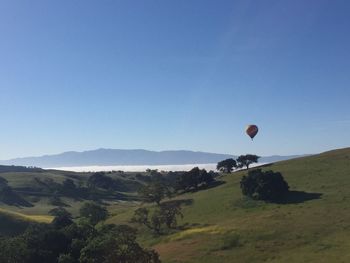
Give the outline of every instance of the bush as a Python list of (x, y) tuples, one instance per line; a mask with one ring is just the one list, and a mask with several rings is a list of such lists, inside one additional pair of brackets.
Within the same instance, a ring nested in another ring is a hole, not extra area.
[(91, 202), (87, 202), (89, 203), (85, 203), (80, 209), (80, 216), (83, 217), (87, 218), (92, 225), (96, 225), (97, 223), (106, 219), (107, 219), (108, 215), (109, 215), (107, 209), (104, 207), (99, 205), (99, 204)]
[(256, 200), (275, 201), (280, 201), (285, 195), (288, 191), (289, 187), (287, 183), (279, 172), (267, 171), (262, 171), (261, 169), (257, 169), (249, 172), (247, 176), (243, 176), (242, 181), (241, 179), (240, 185), (243, 194), (251, 198)]

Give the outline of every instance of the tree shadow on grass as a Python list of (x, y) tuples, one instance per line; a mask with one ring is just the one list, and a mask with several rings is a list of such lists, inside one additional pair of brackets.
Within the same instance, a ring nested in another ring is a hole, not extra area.
[(191, 192), (202, 191), (200, 190), (205, 190), (217, 187), (226, 183), (225, 181), (217, 180), (213, 181), (212, 183), (208, 184), (201, 185), (201, 186), (196, 189), (198, 190), (194, 190)]
[(318, 199), (320, 199), (322, 195), (322, 193), (310, 193), (302, 191), (289, 191), (287, 195), (282, 199), (277, 201), (272, 202), (274, 203), (283, 204), (294, 204), (303, 203), (307, 201)]
[(185, 231), (183, 230), (186, 230), (196, 228), (202, 228), (211, 226), (213, 225), (207, 224), (193, 223), (189, 224), (191, 223), (186, 223), (182, 225), (179, 225), (177, 228), (177, 230)]
[(256, 168), (269, 167), (273, 165), (275, 163), (268, 163), (266, 164), (261, 165), (254, 167), (249, 168), (251, 169)]
[(32, 204), (20, 196), (13, 194), (15, 195), (11, 195), (6, 198), (1, 200), (1, 202), (9, 206), (24, 207), (33, 207), (33, 204)]
[(183, 205), (188, 206), (193, 204), (193, 199), (178, 199), (180, 200), (175, 200), (165, 201), (160, 204), (165, 205), (181, 206)]
[(209, 189), (217, 187), (226, 183), (225, 181), (217, 180), (216, 180), (208, 184), (203, 184), (196, 188), (192, 188), (187, 190), (181, 190), (177, 193), (179, 194), (190, 193), (195, 193), (200, 191)]

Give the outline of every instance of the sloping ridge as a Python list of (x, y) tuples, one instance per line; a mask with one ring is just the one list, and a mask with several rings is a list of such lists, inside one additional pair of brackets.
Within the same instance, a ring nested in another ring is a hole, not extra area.
[[(226, 183), (217, 187), (180, 196), (181, 199), (192, 200), (191, 204), (183, 207), (184, 222), (186, 222), (186, 228), (165, 238), (161, 241), (149, 241), (160, 254), (164, 262), (204, 262), (230, 262), (234, 261), (239, 263), (248, 262), (299, 262), (303, 259), (308, 259), (308, 262), (323, 262), (326, 257), (328, 262), (349, 262), (350, 230), (349, 224), (350, 220), (350, 148), (329, 151), (308, 157), (304, 157), (268, 165), (262, 169), (281, 172), (283, 176), (288, 183), (291, 191), (290, 198), (283, 204), (250, 201), (243, 198), (239, 185), (241, 178), (247, 171), (242, 171), (221, 177)], [(118, 223), (118, 215), (113, 220)]]

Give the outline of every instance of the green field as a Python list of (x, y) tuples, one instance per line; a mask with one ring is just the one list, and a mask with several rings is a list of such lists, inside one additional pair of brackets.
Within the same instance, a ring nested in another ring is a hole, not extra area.
[[(144, 229), (140, 229), (141, 236), (140, 241), (146, 245), (153, 246), (159, 253), (163, 262), (272, 262), (350, 262), (350, 147), (309, 157), (280, 162), (264, 168), (281, 172), (289, 184), (292, 191), (300, 191), (292, 193), (288, 204), (270, 204), (262, 202), (243, 200), (239, 186), (240, 178), (247, 172), (239, 172), (221, 177), (226, 183), (218, 187), (191, 194), (183, 195), (177, 198), (192, 200), (192, 204), (184, 207), (184, 218), (180, 223), (188, 229), (166, 236), (155, 238)], [(116, 207), (110, 210), (116, 215), (108, 220), (114, 223), (127, 223), (131, 217), (135, 206), (128, 208)]]
[[(187, 201), (183, 208), (184, 219), (178, 221), (181, 229), (171, 234), (156, 237), (145, 228), (134, 225), (139, 231), (139, 240), (143, 245), (154, 248), (158, 251), (163, 262), (221, 262), (273, 262), (278, 263), (289, 262), (350, 262), (350, 148), (328, 152), (318, 155), (276, 163), (262, 168), (281, 172), (290, 186), (291, 193), (286, 202), (282, 204), (275, 204), (249, 200), (243, 198), (239, 185), (241, 178), (247, 171), (242, 171), (224, 175), (218, 179), (226, 182), (217, 187), (192, 193), (183, 194), (175, 198)], [(37, 220), (47, 222), (51, 219), (45, 216), (52, 206), (47, 204), (44, 196), (32, 207), (14, 207), (1, 205), (5, 212), (0, 210), (0, 220), (2, 214), (11, 215), (18, 219)], [(107, 222), (118, 224), (129, 224), (133, 211), (142, 204), (135, 201), (115, 201), (109, 203), (108, 209), (111, 215)], [(37, 175), (30, 175), (24, 179), (17, 175), (7, 173), (4, 177), (14, 186), (26, 186), (33, 181), (29, 178)], [(82, 202), (65, 200), (72, 206), (67, 209), (76, 214)], [(61, 182), (67, 174), (58, 174), (50, 172), (50, 176)], [(21, 214), (7, 213), (11, 210)], [(45, 173), (40, 175), (45, 177)]]

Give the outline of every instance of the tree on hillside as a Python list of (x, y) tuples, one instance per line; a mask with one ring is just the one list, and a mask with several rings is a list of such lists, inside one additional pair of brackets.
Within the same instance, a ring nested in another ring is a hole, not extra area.
[(208, 172), (204, 169), (202, 169), (201, 171), (200, 169), (199, 180), (200, 184), (202, 184), (209, 185), (215, 181), (214, 177), (215, 175), (216, 174), (212, 171)]
[(49, 212), (50, 215), (55, 216), (66, 216), (70, 218), (72, 218), (72, 214), (65, 209), (66, 208), (61, 207), (58, 207), (51, 209)]
[(182, 190), (187, 191), (191, 189), (193, 189), (197, 190), (199, 182), (200, 173), (200, 169), (197, 167), (196, 167), (191, 170), (182, 174), (179, 178), (177, 184), (178, 184), (178, 188)]
[(96, 188), (109, 189), (113, 189), (114, 185), (114, 179), (104, 174), (106, 173), (103, 172), (96, 172), (88, 178), (88, 180), (87, 184), (89, 188)]
[(82, 194), (82, 190), (79, 186), (78, 188), (77, 186), (73, 180), (69, 178), (66, 178), (63, 182), (61, 187), (58, 189), (60, 194), (63, 195), (72, 197), (79, 196)]
[(136, 209), (133, 216), (131, 220), (132, 223), (137, 223), (145, 226), (151, 229), (153, 229), (152, 228), (149, 221), (149, 210), (146, 208), (141, 208), (143, 207)]
[(68, 252), (70, 243), (69, 239), (61, 230), (53, 229), (49, 226), (44, 224), (40, 225), (36, 224), (30, 226), (25, 232), (22, 236), (29, 253), (28, 258), (25, 262), (32, 263), (52, 263), (57, 261), (59, 254)]
[(246, 154), (248, 155), (240, 155), (236, 160), (238, 165), (236, 165), (240, 168), (246, 167), (246, 169), (249, 169), (249, 166), (253, 163), (257, 163), (259, 158), (260, 158), (259, 156), (250, 154)]
[(146, 208), (139, 208), (135, 210), (133, 218), (132, 217), (131, 222), (146, 226), (148, 228), (158, 235), (165, 229), (169, 229), (176, 228), (177, 224), (177, 219), (179, 216), (183, 219), (183, 215), (181, 212), (181, 206), (176, 202), (167, 202), (162, 204), (157, 208), (151, 212)]
[(169, 228), (176, 228), (177, 226), (177, 218), (179, 215), (182, 219), (183, 218), (183, 214), (181, 212), (181, 207), (178, 202), (173, 202), (169, 201), (171, 202), (166, 202), (161, 205), (160, 210), (160, 215), (162, 219), (162, 222)]
[(68, 178), (64, 180), (62, 185), (64, 189), (65, 190), (69, 191), (73, 191), (76, 190), (77, 187), (76, 186), (73, 180)]
[(91, 238), (86, 246), (81, 251), (79, 262), (84, 263), (94, 263), (92, 262), (111, 263), (118, 262), (125, 263), (129, 262), (150, 263), (160, 263), (158, 254), (153, 250), (147, 250), (142, 248), (136, 241), (136, 231), (131, 227), (124, 225), (119, 226), (115, 225), (103, 225), (98, 231), (95, 237)]
[(30, 256), (30, 251), (27, 247), (25, 240), (20, 236), (11, 238), (0, 237), (0, 262), (29, 262)]
[(5, 186), (9, 185), (8, 184), (8, 182), (5, 178), (1, 177), (0, 178), (0, 187)]
[(51, 205), (56, 206), (68, 206), (63, 202), (61, 201), (63, 200), (61, 200), (59, 191), (54, 191), (49, 198), (49, 201)]
[(260, 169), (249, 171), (248, 176), (243, 176), (240, 185), (243, 194), (253, 199), (259, 200), (274, 201), (279, 201), (284, 195), (288, 193), (289, 187), (287, 183), (279, 172), (267, 171), (263, 171)]
[(73, 224), (73, 222), (71, 218), (69, 216), (65, 215), (58, 215), (60, 216), (55, 216), (55, 217), (51, 223), (52, 226), (57, 229), (61, 229), (66, 227), (72, 224)]
[(92, 225), (96, 225), (99, 222), (106, 219), (108, 216), (108, 212), (106, 208), (102, 206), (92, 202), (87, 202), (89, 203), (85, 203), (80, 209), (80, 216), (83, 217), (87, 218)]
[(214, 177), (215, 173), (209, 172), (209, 173), (204, 169), (200, 170), (197, 166), (191, 170), (183, 173), (178, 176), (175, 188), (176, 188), (176, 190), (188, 191), (193, 190), (198, 190), (199, 186), (212, 184), (211, 183), (214, 181)]
[(73, 223), (72, 219), (72, 215), (67, 210), (62, 207), (56, 207), (58, 208), (51, 209), (49, 212), (49, 214), (55, 216), (55, 217), (51, 223), (54, 227), (59, 229), (67, 226), (72, 224)]
[(231, 173), (233, 169), (237, 167), (237, 164), (235, 160), (231, 158), (218, 162), (217, 166), (217, 170), (218, 170), (225, 173)]
[(164, 183), (158, 181), (156, 182), (152, 182), (140, 188), (138, 192), (145, 202), (150, 202), (150, 203), (154, 202), (158, 205), (160, 204), (161, 200), (165, 198), (166, 197), (170, 197), (171, 193), (170, 190)]

